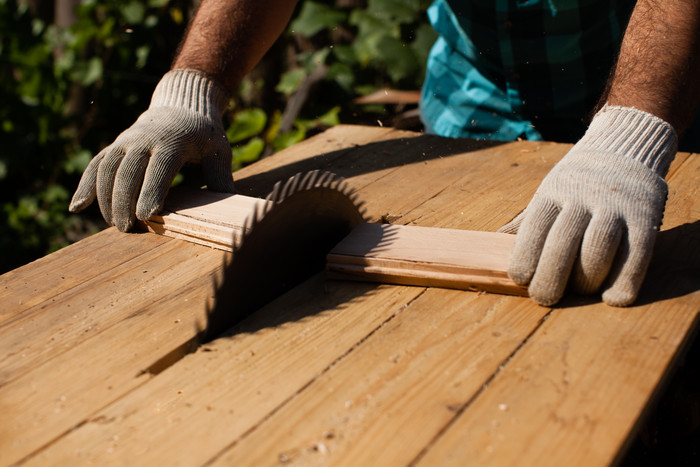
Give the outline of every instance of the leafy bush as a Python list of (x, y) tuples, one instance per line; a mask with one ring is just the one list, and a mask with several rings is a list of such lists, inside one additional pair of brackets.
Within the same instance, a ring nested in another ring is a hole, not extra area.
[[(135, 121), (147, 106), (156, 83), (167, 70), (193, 10), (193, 0), (83, 0), (76, 11), (77, 21), (67, 28), (54, 25), (53, 12), (30, 8), (26, 0), (0, 0), (0, 28), (4, 32), (0, 40), (0, 100), (0, 225), (0, 273), (11, 269), (105, 227), (96, 205), (77, 216), (67, 212), (68, 202), (89, 159)], [(425, 20), (424, 10), (429, 2), (421, 0), (318, 1), (302, 0), (286, 33), (252, 73), (243, 82), (224, 118), (236, 168), (286, 147), (339, 122), (355, 123), (376, 120), (367, 112), (386, 112), (381, 106), (359, 108), (352, 103), (353, 98), (384, 86), (417, 89), (422, 81), (425, 59), (435, 36)], [(45, 2), (32, 2), (44, 8)]]

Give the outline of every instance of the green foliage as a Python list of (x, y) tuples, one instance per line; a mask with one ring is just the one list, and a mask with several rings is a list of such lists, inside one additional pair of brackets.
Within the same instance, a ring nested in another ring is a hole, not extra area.
[[(112, 141), (146, 109), (156, 83), (168, 68), (193, 10), (193, 0), (82, 0), (76, 11), (78, 21), (69, 27), (58, 27), (53, 22), (52, 2), (31, 2), (38, 7), (33, 11), (26, 0), (0, 0), (0, 102), (0, 252), (0, 273), (67, 244), (104, 227), (96, 203), (81, 215), (68, 214), (67, 207), (81, 174), (93, 156)], [(347, 5), (339, 9), (334, 1), (302, 0), (288, 30), (264, 60), (262, 69), (244, 80), (223, 120), (233, 149), (233, 162), (235, 169), (302, 140), (310, 135), (341, 122), (354, 123), (377, 119), (352, 103), (353, 98), (384, 86), (417, 89), (422, 82), (425, 59), (435, 36), (424, 18), (428, 0), (373, 0), (341, 3)], [(300, 113), (290, 112), (289, 99), (302, 102)], [(189, 175), (179, 175), (176, 184), (186, 180)], [(278, 63), (291, 64), (280, 70)]]
[[(385, 85), (415, 89), (421, 86), (424, 75), (424, 68), (429, 50), (435, 39), (435, 33), (425, 20), (425, 10), (430, 2), (422, 0), (368, 0), (366, 8), (352, 8), (345, 11), (332, 8), (327, 4), (306, 0), (298, 17), (291, 24), (290, 31), (315, 42), (315, 52), (309, 61), (303, 53), (298, 55), (298, 65), (308, 74), (321, 64), (330, 68), (327, 78), (342, 89), (350, 92), (363, 86), (365, 90)], [(290, 72), (297, 73), (295, 81), (299, 82), (299, 68)]]
[(84, 0), (77, 9), (78, 21), (70, 27), (59, 28), (52, 23), (52, 15), (30, 10), (27, 3), (14, 0), (0, 0), (0, 94), (0, 194), (0, 273), (69, 243), (104, 226), (95, 207), (86, 215), (68, 214), (68, 204), (82, 172), (93, 155), (113, 140), (119, 132), (128, 127), (146, 107), (155, 84), (169, 65), (171, 57), (165, 50), (174, 50), (184, 29), (189, 2), (156, 0), (131, 2)]

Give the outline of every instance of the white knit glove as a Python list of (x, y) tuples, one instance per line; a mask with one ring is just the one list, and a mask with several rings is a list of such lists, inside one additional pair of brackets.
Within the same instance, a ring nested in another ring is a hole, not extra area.
[(175, 176), (185, 163), (201, 163), (207, 187), (213, 191), (234, 192), (231, 164), (232, 151), (224, 131), (221, 118), (228, 102), (227, 91), (202, 72), (191, 70), (173, 70), (164, 75), (155, 90), (149, 107), (130, 128), (120, 134), (112, 144), (101, 151), (89, 164), (72, 199), (69, 211), (76, 212), (86, 207), (97, 197), (100, 209), (105, 220), (124, 232), (132, 227), (136, 217), (145, 221), (162, 208), (168, 190)]
[(605, 303), (615, 306), (629, 305), (635, 300), (649, 265), (656, 235), (661, 223), (668, 191), (664, 178), (677, 149), (677, 135), (669, 124), (653, 115), (633, 108), (606, 106), (594, 118), (584, 136), (545, 178), (524, 213), (499, 230), (518, 234), (510, 258), (509, 275), (517, 284), (529, 286), (530, 298), (544, 306), (554, 305), (563, 295), (570, 276), (574, 291), (586, 294), (594, 293), (605, 283), (602, 296)]

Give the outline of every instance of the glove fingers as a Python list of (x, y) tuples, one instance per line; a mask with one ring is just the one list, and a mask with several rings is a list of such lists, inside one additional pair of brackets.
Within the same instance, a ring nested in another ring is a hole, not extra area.
[(556, 303), (563, 295), (581, 244), (581, 240), (589, 220), (589, 216), (584, 209), (573, 208), (563, 210), (550, 229), (538, 263), (537, 268), (528, 289), (530, 297), (538, 303), (544, 306), (550, 306)]
[(107, 151), (103, 150), (91, 160), (83, 174), (76, 190), (72, 198), (69, 208), (69, 212), (77, 212), (85, 208), (93, 202), (96, 197), (96, 185), (98, 168)]
[(142, 220), (146, 220), (153, 216), (161, 209), (163, 205), (170, 186), (176, 175), (184, 164), (185, 160), (183, 156), (177, 151), (173, 149), (168, 151), (160, 151), (153, 154), (144, 175), (143, 184), (141, 191), (136, 207), (136, 217)]
[(603, 293), (603, 301), (612, 306), (627, 306), (634, 302), (641, 286), (650, 262), (657, 231), (651, 228), (647, 230), (630, 230), (626, 236), (622, 236), (619, 252), (610, 276), (610, 286)]
[(578, 293), (591, 294), (598, 290), (603, 283), (611, 268), (621, 240), (623, 228), (623, 224), (621, 220), (612, 215), (594, 216), (584, 234), (579, 255), (574, 267), (573, 278), (573, 287)]
[(508, 274), (513, 281), (520, 285), (525, 285), (529, 283), (535, 271), (550, 228), (555, 221), (559, 212), (558, 206), (554, 203), (545, 199), (534, 198), (526, 210), (527, 214), (521, 222), (513, 248), (510, 254)]
[(202, 164), (203, 173), (207, 184), (207, 188), (214, 191), (231, 193), (235, 192), (232, 170), (232, 151), (229, 142), (224, 138), (217, 148), (215, 153), (203, 159)]
[(112, 212), (112, 196), (114, 187), (114, 183), (116, 175), (124, 155), (124, 149), (118, 146), (110, 149), (105, 155), (98, 167), (96, 185), (96, 192), (99, 205), (103, 217), (108, 224), (113, 225)]
[(135, 220), (136, 207), (137, 201), (150, 155), (148, 151), (142, 149), (141, 151), (127, 153), (123, 159), (116, 174), (112, 197), (112, 219), (114, 224), (120, 231), (125, 232), (131, 229)]
[(516, 234), (518, 231), (526, 215), (527, 210), (523, 210), (512, 220), (498, 229), (497, 232), (503, 233)]

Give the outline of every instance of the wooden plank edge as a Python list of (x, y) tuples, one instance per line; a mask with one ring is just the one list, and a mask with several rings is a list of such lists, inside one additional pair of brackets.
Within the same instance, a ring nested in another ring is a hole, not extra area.
[(527, 287), (519, 286), (506, 276), (500, 277), (495, 275), (455, 273), (425, 269), (408, 270), (400, 267), (394, 268), (383, 266), (379, 267), (368, 265), (361, 265), (337, 263), (327, 263), (326, 271), (328, 278), (340, 280), (368, 281), (413, 286), (446, 288), (479, 292), (490, 292), (509, 295), (528, 296)]
[(233, 251), (234, 245), (238, 245), (242, 236), (243, 227), (237, 226), (224, 226), (203, 221), (174, 213), (154, 216), (146, 221), (139, 221), (141, 228), (156, 234), (187, 241), (193, 243), (218, 249), (229, 252)]

